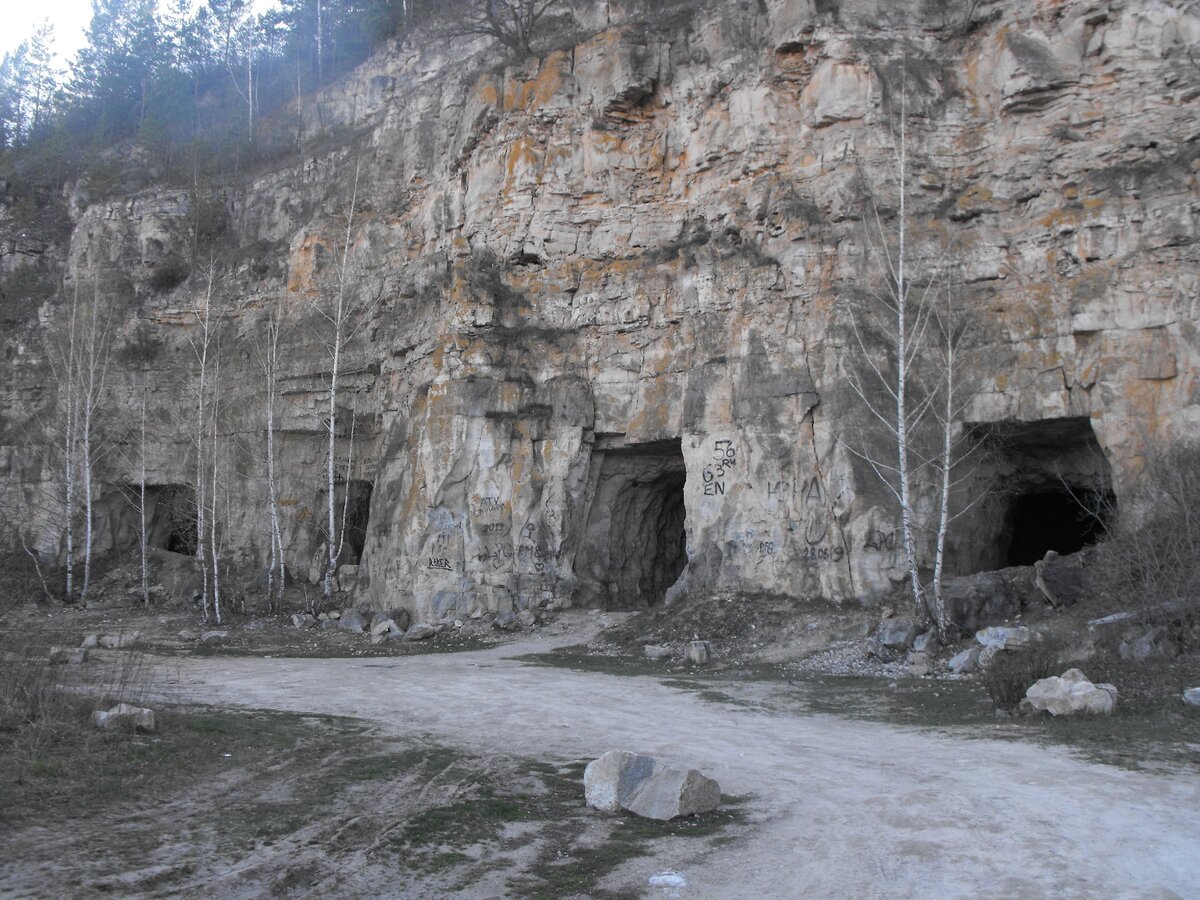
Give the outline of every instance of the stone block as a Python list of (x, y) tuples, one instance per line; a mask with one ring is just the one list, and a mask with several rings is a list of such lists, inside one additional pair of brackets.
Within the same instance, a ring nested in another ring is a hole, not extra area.
[(431, 638), (437, 634), (436, 627), (428, 623), (414, 623), (404, 634), (403, 640), (410, 642), (424, 640)]
[(643, 817), (664, 821), (683, 816), (698, 814), (716, 809), (720, 802), (719, 784), (696, 770), (670, 767), (652, 757), (625, 751), (610, 751), (588, 765), (584, 774), (585, 799), (588, 805), (603, 811), (614, 812), (623, 809)]
[(906, 650), (911, 646), (918, 633), (918, 627), (913, 619), (905, 617), (886, 618), (881, 622), (876, 637), (882, 647), (894, 650)]
[(955, 674), (970, 674), (976, 671), (979, 667), (981, 652), (979, 648), (971, 647), (957, 654), (950, 659), (947, 664), (950, 671)]
[(124, 632), (116, 634), (105, 635), (99, 638), (98, 642), (100, 647), (106, 649), (128, 649), (136, 646), (142, 642), (142, 634), (138, 631)]
[(1022, 626), (997, 626), (983, 629), (977, 632), (975, 636), (977, 643), (986, 648), (994, 648), (1000, 650), (1018, 650), (1027, 648), (1032, 641), (1032, 634), (1029, 628)]
[(351, 608), (342, 611), (338, 621), (338, 629), (354, 634), (361, 634), (366, 630), (369, 624), (368, 620), (363, 614)]
[(97, 710), (93, 715), (93, 720), (96, 727), (105, 730), (123, 727), (130, 727), (137, 731), (152, 732), (156, 730), (156, 722), (154, 710), (135, 706), (127, 703), (121, 703), (107, 711)]
[(1060, 675), (1039, 680), (1026, 691), (1027, 707), (1034, 711), (1045, 711), (1054, 716), (1072, 715), (1080, 713), (1111, 714), (1115, 708), (1118, 690), (1111, 684), (1092, 684), (1079, 669), (1071, 669)]
[(686, 652), (687, 662), (697, 665), (705, 665), (710, 661), (711, 655), (711, 644), (707, 641), (696, 640), (689, 642)]

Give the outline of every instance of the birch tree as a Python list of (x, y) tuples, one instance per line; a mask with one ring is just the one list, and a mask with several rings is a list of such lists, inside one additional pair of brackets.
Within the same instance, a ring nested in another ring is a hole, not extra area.
[[(348, 344), (365, 324), (378, 297), (372, 297), (355, 258), (354, 230), (360, 167), (356, 164), (351, 197), (344, 214), (345, 227), (335, 253), (335, 271), (327, 290), (319, 292), (315, 304), (325, 335), (324, 339), (330, 362), (327, 417), (325, 423), (327, 441), (326, 480), (326, 538), (327, 554), (322, 582), (323, 600), (327, 606), (332, 604), (334, 577), (344, 543), (344, 508), (340, 517), (336, 495), (337, 477), (338, 404), (342, 361)], [(349, 469), (346, 470), (347, 496), (342, 506), (348, 501)], [(352, 415), (350, 440), (352, 445), (354, 420)]]
[[(949, 627), (942, 592), (948, 535), (953, 523), (979, 501), (979, 495), (955, 506), (957, 488), (971, 480), (971, 472), (963, 473), (964, 463), (978, 448), (962, 424), (962, 416), (974, 393), (964, 383), (962, 357), (968, 330), (955, 306), (952, 282), (953, 256), (947, 248), (936, 254), (914, 250), (909, 194), (910, 160), (906, 92), (902, 92), (898, 134), (893, 134), (894, 178), (897, 190), (897, 215), (889, 228), (875, 202), (867, 215), (874, 227), (868, 243), (881, 263), (882, 287), (869, 292), (868, 309), (856, 313), (851, 320), (861, 366), (858, 370), (841, 360), (847, 384), (868, 411), (870, 419), (886, 434), (886, 452), (872, 452), (868, 440), (842, 441), (850, 452), (868, 464), (895, 500), (898, 509), (905, 570), (916, 618), (932, 622), (944, 638)], [(932, 504), (918, 499), (924, 490), (935, 494)], [(930, 566), (926, 549), (931, 543), (933, 558)], [(875, 324), (868, 338), (867, 320)], [(932, 568), (928, 583), (922, 573)], [(882, 350), (885, 362), (876, 361)]]
[(79, 432), (78, 426), (80, 401), (79, 394), (80, 343), (79, 332), (79, 287), (77, 283), (72, 291), (66, 326), (57, 329), (57, 339), (48, 355), (57, 393), (56, 416), (53, 424), (54, 440), (62, 469), (62, 486), (60, 530), (65, 547), (65, 597), (69, 601), (74, 599), (76, 490)]
[(206, 286), (202, 297), (193, 299), (192, 313), (197, 327), (196, 334), (187, 337), (196, 361), (195, 419), (193, 435), (194, 463), (194, 481), (196, 536), (195, 556), (201, 573), (203, 613), (206, 622), (210, 615), (209, 599), (210, 581), (206, 544), (207, 526), (209, 466), (212, 454), (206, 450), (211, 414), (208, 405), (210, 374), (219, 323), (220, 311), (215, 309), (217, 281), (216, 263), (210, 260), (207, 270)]
[(273, 613), (281, 610), (286, 573), (279, 505), (279, 495), (276, 471), (276, 449), (275, 445), (280, 356), (281, 318), (282, 312), (277, 298), (267, 306), (267, 319), (262, 339), (254, 342), (260, 368), (264, 377), (263, 406), (265, 429), (264, 467), (267, 475), (267, 494), (270, 537), (270, 552), (267, 590), (269, 606)]
[(104, 452), (98, 433), (99, 411), (106, 385), (111, 349), (110, 333), (112, 317), (102, 295), (99, 277), (93, 281), (92, 299), (84, 321), (84, 336), (80, 349), (80, 362), (77, 370), (80, 382), (77, 392), (79, 402), (78, 421), (80, 460), (83, 479), (84, 501), (84, 546), (83, 579), (80, 595), (80, 600), (86, 602), (90, 584), (94, 543), (94, 505), (96, 493), (96, 466)]

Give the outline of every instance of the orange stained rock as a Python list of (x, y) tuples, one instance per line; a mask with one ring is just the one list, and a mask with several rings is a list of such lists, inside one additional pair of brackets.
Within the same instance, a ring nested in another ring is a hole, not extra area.
[(309, 292), (315, 290), (316, 258), (317, 248), (324, 248), (324, 243), (318, 235), (310, 234), (305, 237), (300, 247), (289, 261), (288, 292)]

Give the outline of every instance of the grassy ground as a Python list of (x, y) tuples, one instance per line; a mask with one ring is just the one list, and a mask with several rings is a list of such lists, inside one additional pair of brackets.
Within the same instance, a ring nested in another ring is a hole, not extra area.
[(609, 896), (602, 884), (621, 864), (653, 852), (664, 839), (703, 844), (742, 819), (734, 797), (721, 812), (668, 824), (598, 814), (582, 804), (582, 761), (564, 763), (472, 757), (432, 743), (383, 737), (355, 720), (274, 713), (195, 709), (166, 710), (154, 734), (103, 734), (87, 729), (81, 704), (77, 720), (67, 716), (34, 746), (22, 746), (18, 728), (0, 733), (0, 826), (9, 837), (10, 851), (0, 869), (0, 893), (47, 892), (72, 895), (184, 893), (197, 890), (286, 896), (313, 889), (355, 895), (394, 891), (429, 896), (467, 892), (490, 879), (498, 893), (535, 897)]

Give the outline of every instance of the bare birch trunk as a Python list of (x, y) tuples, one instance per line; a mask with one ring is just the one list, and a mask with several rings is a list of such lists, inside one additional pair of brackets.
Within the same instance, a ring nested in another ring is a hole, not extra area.
[[(278, 375), (278, 358), (280, 323), (276, 309), (272, 306), (268, 323), (267, 346), (264, 361), (266, 380), (266, 461), (271, 538), (271, 554), (268, 572), (268, 598), (271, 610), (277, 613), (282, 607), (282, 600), (285, 587), (285, 568), (275, 469), (275, 449), (274, 445), (275, 425), (275, 409)], [(278, 572), (278, 585), (274, 582)]]
[(139, 539), (141, 563), (141, 579), (143, 603), (147, 608), (150, 604), (148, 585), (148, 558), (146, 508), (146, 398), (145, 371), (143, 377), (141, 404), (140, 462), (139, 481)]
[(212, 569), (212, 606), (216, 624), (222, 624), (220, 584), (220, 550), (218, 530), (218, 473), (219, 469), (218, 456), (218, 423), (220, 404), (220, 350), (218, 341), (214, 357), (213, 376), (213, 400), (210, 421), (211, 442), (210, 447), (211, 489), (211, 508), (209, 518), (209, 528), (210, 554)]
[(341, 546), (341, 536), (337, 531), (335, 486), (336, 482), (336, 408), (341, 355), (346, 336), (348, 292), (349, 288), (348, 279), (352, 236), (359, 172), (356, 165), (353, 191), (346, 218), (346, 228), (342, 249), (334, 307), (330, 320), (333, 331), (331, 349), (331, 367), (329, 401), (326, 486), (327, 494), (327, 535), (328, 557), (323, 582), (323, 597), (327, 607), (333, 603), (333, 581)]
[(193, 312), (200, 329), (199, 340), (190, 342), (199, 365), (195, 432), (195, 489), (196, 542), (195, 555), (201, 571), (203, 616), (205, 622), (209, 620), (209, 589), (208, 564), (205, 543), (207, 519), (206, 474), (205, 453), (207, 380), (209, 348), (212, 338), (211, 306), (213, 300), (216, 272), (214, 263), (210, 262), (203, 305), (193, 305)]
[(100, 290), (98, 280), (94, 286), (86, 345), (86, 385), (83, 390), (80, 429), (85, 500), (84, 507), (85, 539), (83, 579), (80, 598), (85, 603), (89, 592), (94, 540), (94, 484), (96, 412), (99, 406), (106, 379), (108, 359), (108, 341), (109, 317), (105, 315), (101, 324), (100, 309)]
[(906, 117), (902, 112), (899, 154), (899, 226), (896, 268), (896, 309), (897, 321), (896, 354), (897, 358), (896, 397), (897, 474), (899, 485), (903, 544), (915, 610), (918, 619), (926, 616), (923, 588), (920, 577), (914, 533), (911, 476), (909, 461), (909, 419), (910, 413), (908, 401), (909, 367), (909, 330), (911, 326), (908, 320), (909, 288), (906, 269), (907, 235), (906, 203), (907, 199), (907, 160)]

